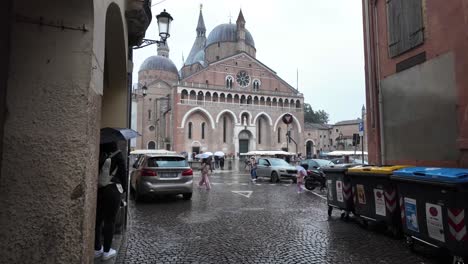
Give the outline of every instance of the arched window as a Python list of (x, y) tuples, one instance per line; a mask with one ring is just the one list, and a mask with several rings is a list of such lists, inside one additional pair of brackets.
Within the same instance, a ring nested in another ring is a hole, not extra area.
[(226, 116), (223, 116), (223, 143), (226, 143), (227, 125), (227, 123)]
[(281, 128), (278, 128), (278, 134), (277, 139), (278, 143), (281, 143)]
[(231, 76), (227, 76), (226, 79), (226, 88), (231, 89), (232, 89), (233, 81), (233, 77)]
[(148, 149), (155, 149), (156, 148), (155, 143), (154, 141), (150, 141), (149, 143), (148, 141)]
[(262, 133), (261, 128), (262, 128), (261, 117), (258, 121), (258, 144), (261, 144), (261, 131)]
[(189, 122), (188, 127), (188, 139), (192, 139), (192, 124), (193, 123)]
[(205, 139), (205, 123), (202, 123), (201, 126), (201, 138), (204, 139)]
[(258, 91), (260, 86), (260, 81), (258, 80), (254, 80), (253, 83), (253, 91)]

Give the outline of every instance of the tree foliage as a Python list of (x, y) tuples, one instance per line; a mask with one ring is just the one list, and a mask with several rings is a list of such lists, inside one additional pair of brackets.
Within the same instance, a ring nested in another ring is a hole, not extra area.
[(310, 123), (315, 123), (324, 124), (328, 123), (329, 119), (329, 114), (327, 113), (323, 110), (314, 111), (309, 103), (304, 103), (304, 121)]

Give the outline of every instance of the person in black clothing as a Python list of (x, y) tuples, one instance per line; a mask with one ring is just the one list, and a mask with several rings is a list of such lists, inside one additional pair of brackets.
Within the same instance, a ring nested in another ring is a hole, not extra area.
[[(127, 188), (125, 159), (121, 152), (114, 155), (111, 159), (111, 164), (110, 171), (113, 172), (117, 167), (117, 170), (110, 184), (98, 188), (97, 197), (95, 236), (95, 257), (102, 257), (103, 261), (109, 259), (115, 256), (117, 252), (113, 249), (111, 247), (113, 236), (116, 216), (120, 206), (121, 200), (121, 195)], [(119, 150), (116, 142), (112, 142), (100, 145), (99, 166), (99, 171), (109, 155)], [(103, 246), (101, 242), (101, 233), (103, 237)]]
[(224, 157), (220, 157), (219, 160), (219, 162), (221, 170), (224, 170), (224, 164), (225, 160)]

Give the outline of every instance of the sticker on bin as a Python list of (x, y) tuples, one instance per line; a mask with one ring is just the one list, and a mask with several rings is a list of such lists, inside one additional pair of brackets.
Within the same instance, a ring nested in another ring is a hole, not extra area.
[(445, 243), (445, 237), (444, 233), (443, 220), (442, 210), (441, 206), (434, 204), (426, 203), (426, 217), (428, 233), (430, 237)]
[(357, 194), (358, 202), (361, 204), (366, 204), (366, 199), (364, 187), (363, 185), (358, 184), (357, 186), (356, 184)]
[(344, 183), (343, 186), (343, 195), (345, 200), (348, 201), (350, 200), (352, 193), (351, 184), (349, 183)]
[(404, 200), (405, 206), (406, 226), (409, 230), (411, 230), (415, 232), (419, 232), (419, 228), (417, 214), (417, 210), (416, 201), (415, 199), (407, 198), (405, 196)]
[(386, 190), (384, 193), (385, 197), (385, 201), (387, 210), (392, 213), (395, 211), (397, 205), (396, 198), (396, 193), (395, 189), (389, 189), (391, 190)]
[(328, 197), (329, 200), (333, 201), (333, 193), (332, 189), (333, 191), (332, 187), (333, 183), (332, 180), (327, 180)]
[(336, 189), (337, 199), (339, 202), (343, 202), (343, 196), (342, 181), (336, 181)]
[(448, 211), (448, 220), (449, 228), (451, 236), (452, 239), (458, 241), (464, 241), (468, 240), (467, 232), (465, 222), (465, 210), (463, 209), (459, 209), (449, 208)]
[(383, 190), (379, 189), (374, 189), (375, 206), (376, 214), (382, 216), (386, 216), (386, 210), (384, 194)]

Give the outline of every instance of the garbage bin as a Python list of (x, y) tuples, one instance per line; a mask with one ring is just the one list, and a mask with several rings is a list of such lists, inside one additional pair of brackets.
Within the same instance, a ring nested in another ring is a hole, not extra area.
[(391, 179), (397, 183), (398, 191), (400, 195), (400, 203), (402, 207), (401, 215), (403, 226), (403, 230), (407, 238), (408, 245), (412, 248), (415, 241), (419, 241), (434, 247), (447, 249), (454, 258), (453, 263), (468, 263), (468, 237), (467, 233), (468, 217), (468, 169), (433, 168), (421, 167), (413, 167), (395, 171)]
[(334, 207), (335, 208), (345, 211), (341, 214), (341, 218), (348, 219), (350, 212), (354, 212), (354, 208), (353, 195), (351, 188), (351, 183), (349, 178), (346, 173), (348, 169), (360, 165), (358, 164), (341, 164), (330, 167), (322, 168), (322, 170), (326, 176), (327, 195), (328, 211), (328, 215), (331, 216)]
[(368, 221), (380, 223), (384, 223), (393, 236), (400, 236), (402, 232), (401, 226), (400, 213), (396, 188), (395, 183), (390, 180), (390, 175), (396, 170), (404, 168), (409, 166), (369, 166), (363, 167), (350, 168), (347, 173), (351, 180), (353, 189), (355, 194), (355, 203), (354, 207), (355, 213), (361, 223), (367, 226)]

